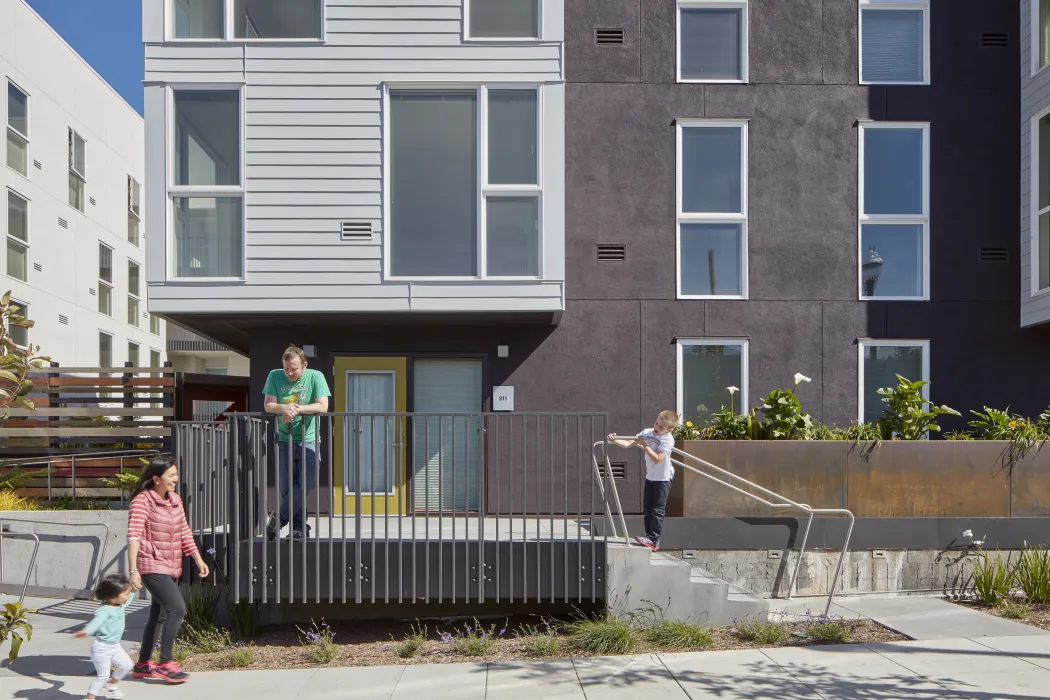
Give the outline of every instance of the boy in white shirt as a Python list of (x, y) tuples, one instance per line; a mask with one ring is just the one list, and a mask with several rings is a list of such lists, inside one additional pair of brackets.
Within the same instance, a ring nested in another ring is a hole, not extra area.
[(644, 430), (632, 438), (624, 438), (612, 433), (608, 436), (608, 441), (622, 448), (636, 447), (645, 451), (646, 479), (643, 495), (643, 519), (645, 536), (635, 538), (638, 543), (657, 551), (666, 513), (666, 505), (670, 494), (674, 471), (671, 458), (674, 439), (672, 434), (680, 419), (675, 411), (663, 411), (658, 416), (652, 428)]

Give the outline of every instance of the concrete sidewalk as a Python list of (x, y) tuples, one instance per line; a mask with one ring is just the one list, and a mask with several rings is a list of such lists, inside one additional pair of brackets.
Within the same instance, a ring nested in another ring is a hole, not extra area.
[[(526, 662), (198, 673), (184, 686), (157, 685), (153, 682), (129, 681), (123, 687), (128, 698), (148, 700), (203, 695), (238, 699), (256, 697), (262, 700), (409, 700), (521, 700), (545, 697), (596, 700), (658, 696), (660, 700), (735, 700), (812, 699), (914, 700), (940, 698), (1023, 700), (1050, 697), (1050, 635), (967, 638), (879, 644), (789, 648)], [(15, 664), (0, 666), (0, 699), (66, 700), (83, 697), (93, 672), (87, 658), (88, 641), (72, 639), (69, 634), (90, 617), (94, 604), (84, 601), (27, 600), (38, 612), (33, 616), (36, 633)], [(145, 609), (131, 614), (125, 644), (132, 650), (140, 635)]]

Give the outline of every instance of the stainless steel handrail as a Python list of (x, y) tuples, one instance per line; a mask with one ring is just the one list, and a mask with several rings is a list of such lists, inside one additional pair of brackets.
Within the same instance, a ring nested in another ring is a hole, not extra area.
[[(105, 533), (100, 551), (97, 571), (92, 582), (96, 584), (100, 579), (105, 563), (105, 556), (111, 534), (111, 528), (105, 522), (91, 523), (71, 523), (31, 519), (13, 518), (0, 518), (0, 542), (2, 542), (2, 535), (15, 536), (32, 536), (36, 541), (36, 546), (30, 564), (22, 595), (24, 597), (30, 575), (36, 559), (36, 553), (39, 548), (39, 538), (37, 533), (21, 533), (3, 532), (3, 526), (5, 522), (14, 523), (26, 523), (42, 525), (86, 527), (104, 527)], [(0, 582), (3, 578), (3, 566), (2, 547), (0, 547)]]
[(798, 503), (686, 452), (674, 446), (672, 453), (694, 460), (709, 469), (713, 469), (720, 474), (759, 491), (778, 502), (769, 500), (682, 462), (669, 457), (672, 463), (729, 488), (774, 509), (796, 509), (809, 514), (808, 520), (794, 570), (791, 577), (786, 598), (791, 599), (793, 595), (798, 573), (800, 569), (814, 514), (843, 515), (849, 517), (849, 523), (825, 609), (825, 617), (829, 614), (838, 583), (855, 520), (853, 513), (849, 509), (825, 508), (814, 508), (806, 504)]
[[(32, 537), (35, 542), (33, 551), (26, 574), (18, 604), (24, 603), (24, 599), (27, 591), (28, 585), (35, 563), (40, 544), (39, 536), (35, 533), (20, 533), (4, 532), (0, 525), (0, 543), (6, 535), (6, 537)], [(2, 549), (0, 549), (0, 583), (3, 583), (3, 564)]]
[(623, 532), (622, 536), (625, 544), (630, 545), (630, 541), (620, 499), (611, 468), (609, 457), (605, 446), (608, 441), (602, 440), (594, 443), (592, 447), (592, 461), (595, 472), (598, 478), (597, 482), (604, 504), (606, 518), (614, 538), (619, 536), (616, 531), (616, 526), (605, 489), (602, 483), (603, 476), (599, 463), (599, 458), (597, 452), (599, 446), (601, 446), (605, 470), (615, 502), (615, 504)]

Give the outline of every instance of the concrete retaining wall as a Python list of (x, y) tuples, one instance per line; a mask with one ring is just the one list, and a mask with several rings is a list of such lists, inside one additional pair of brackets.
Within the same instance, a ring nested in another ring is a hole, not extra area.
[[(39, 553), (29, 583), (29, 594), (81, 597), (89, 596), (94, 587), (101, 562), (102, 574), (127, 571), (127, 511), (0, 511), (0, 525), (5, 533), (36, 533), (40, 539)], [(33, 538), (3, 535), (0, 539), (0, 558), (2, 571), (0, 590), (5, 593), (20, 593), (34, 545)], [(30, 520), (50, 521), (46, 524), (24, 522)], [(108, 540), (103, 524), (109, 526)]]

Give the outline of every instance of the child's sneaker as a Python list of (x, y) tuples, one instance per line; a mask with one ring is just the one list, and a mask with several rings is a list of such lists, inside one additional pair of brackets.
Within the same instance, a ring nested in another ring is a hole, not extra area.
[(634, 540), (643, 546), (651, 549), (655, 549), (653, 542), (649, 538), (641, 536), (637, 536)]
[(103, 688), (104, 693), (109, 697), (119, 700), (125, 697), (123, 693), (117, 685), (106, 683)]
[(134, 678), (146, 679), (154, 677), (154, 671), (157, 665), (151, 660), (149, 661), (136, 663), (133, 667), (131, 676)]
[(189, 677), (188, 673), (183, 672), (179, 663), (174, 661), (169, 661), (165, 663), (157, 665), (154, 668), (152, 677), (174, 684), (179, 684), (185, 682)]

